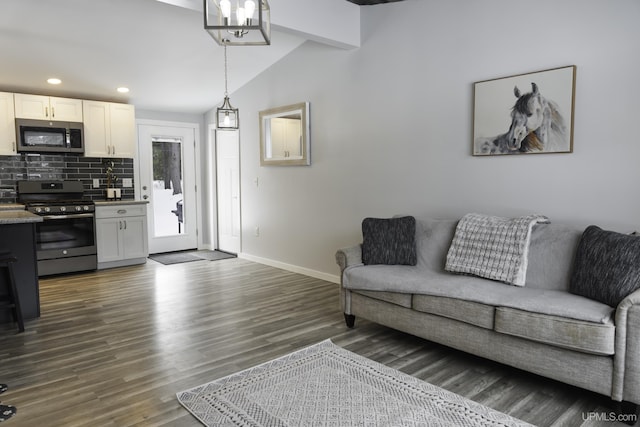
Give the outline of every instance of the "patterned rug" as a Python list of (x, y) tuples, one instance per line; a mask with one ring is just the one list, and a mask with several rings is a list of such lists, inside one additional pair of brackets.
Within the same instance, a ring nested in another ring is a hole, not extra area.
[(328, 340), (243, 371), (176, 394), (179, 402), (206, 426), (350, 426), (529, 426), (529, 424), (403, 373), (348, 351)]

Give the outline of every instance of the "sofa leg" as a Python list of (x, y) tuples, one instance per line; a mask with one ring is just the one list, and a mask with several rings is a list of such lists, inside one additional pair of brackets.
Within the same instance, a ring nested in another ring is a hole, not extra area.
[(630, 402), (624, 401), (620, 402), (614, 401), (614, 410), (619, 420), (625, 424), (635, 426), (638, 419), (638, 405)]
[(355, 322), (355, 315), (344, 313), (345, 321), (347, 327), (351, 329), (354, 328)]

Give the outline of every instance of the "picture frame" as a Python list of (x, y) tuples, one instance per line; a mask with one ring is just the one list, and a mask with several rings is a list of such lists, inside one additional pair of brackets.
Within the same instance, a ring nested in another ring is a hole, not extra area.
[(483, 81), (474, 82), (473, 107), (473, 126), (472, 155), (479, 156), (560, 153), (573, 153), (573, 139), (576, 65), (567, 66)]

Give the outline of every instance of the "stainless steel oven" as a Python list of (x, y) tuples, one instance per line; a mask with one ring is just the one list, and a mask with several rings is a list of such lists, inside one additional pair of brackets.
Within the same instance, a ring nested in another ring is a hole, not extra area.
[(97, 266), (97, 250), (95, 234), (95, 206), (92, 201), (83, 199), (83, 184), (78, 181), (19, 181), (18, 186), (18, 200), (26, 205), (27, 210), (43, 217), (43, 222), (36, 224), (36, 251), (38, 262), (38, 272), (40, 276), (88, 270), (95, 270)]

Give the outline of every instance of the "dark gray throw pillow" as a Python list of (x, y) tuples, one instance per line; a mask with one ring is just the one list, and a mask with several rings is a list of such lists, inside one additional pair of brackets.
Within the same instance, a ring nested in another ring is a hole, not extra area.
[(576, 253), (570, 285), (570, 292), (602, 302), (615, 307), (628, 295), (640, 287), (640, 237), (610, 231), (606, 231), (592, 225), (584, 231)]
[(365, 218), (362, 223), (362, 232), (363, 236), (362, 251), (362, 259), (364, 264), (369, 265), (376, 264), (399, 265), (416, 265), (417, 261), (415, 238), (415, 231), (416, 225), (415, 218), (411, 216), (400, 217), (388, 219), (372, 218)]

